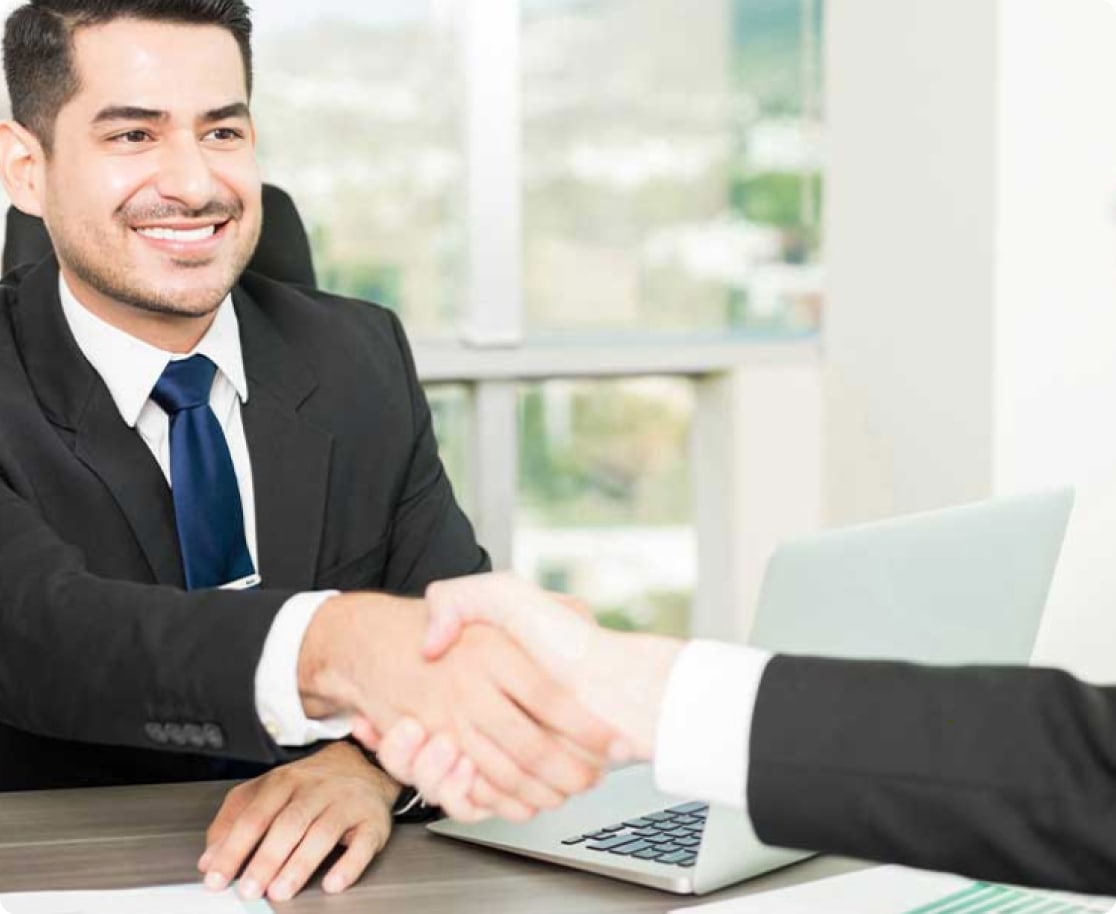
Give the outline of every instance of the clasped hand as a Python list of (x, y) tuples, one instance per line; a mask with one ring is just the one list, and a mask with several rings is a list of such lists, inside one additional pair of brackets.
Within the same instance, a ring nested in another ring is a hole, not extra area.
[[(542, 810), (555, 808), (571, 796), (596, 784), (616, 744), (616, 731), (584, 707), (568, 684), (561, 682), (552, 669), (530, 657), (512, 637), (492, 626), (473, 626), (456, 634), (453, 649), (422, 659), (430, 618), (424, 601), (353, 594), (335, 598), (322, 607), (307, 634), (299, 664), (303, 703), (315, 717), (347, 710), (359, 716), (355, 736), (371, 748), (379, 745), (381, 734), (416, 726), (424, 733), (438, 734), (453, 756), (453, 771), (441, 772), (469, 785), (469, 793), (487, 811), (518, 822)], [(436, 744), (424, 766), (436, 767), (442, 758)], [(439, 594), (436, 585), (427, 596)]]
[[(505, 636), (515, 642), (515, 677), (531, 676), (535, 688), (548, 690), (559, 705), (543, 702), (541, 694), (520, 708), (539, 725), (561, 732), (558, 744), (584, 761), (587, 750), (598, 774), (603, 763), (650, 758), (667, 678), (682, 644), (674, 640), (648, 635), (623, 635), (599, 629), (582, 603), (567, 597), (546, 592), (512, 574), (488, 574), (434, 583), (425, 593), (432, 620), (422, 648), (433, 668), (456, 657), (468, 665), (469, 657), (458, 654), (477, 639), (499, 637), (506, 650)], [(594, 780), (551, 782), (551, 791), (524, 790), (517, 780), (493, 775), (492, 750), (521, 736), (515, 730), (489, 729), (483, 742), (461, 737), (461, 730), (446, 720), (403, 713), (387, 728), (373, 718), (357, 719), (353, 735), (378, 754), (379, 761), (397, 780), (417, 786), (428, 801), (441, 806), (450, 816), (463, 821), (479, 821), (492, 815), (520, 821), (593, 784)], [(551, 772), (535, 767), (535, 774)]]

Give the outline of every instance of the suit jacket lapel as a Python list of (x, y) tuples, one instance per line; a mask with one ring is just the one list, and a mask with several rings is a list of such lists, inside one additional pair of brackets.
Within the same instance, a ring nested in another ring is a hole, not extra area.
[(183, 588), (185, 584), (171, 491), (156, 461), (136, 430), (127, 426), (103, 383), (98, 383), (92, 392), (77, 431), (75, 453), (110, 489), (136, 535), (158, 583)]
[[(330, 434), (313, 424), (298, 412), (315, 389), (317, 381), (305, 361), (286, 343), (272, 322), (241, 287), (233, 291), (250, 394), (242, 414), (251, 461), (255, 496), (259, 568), (264, 587), (308, 588), (314, 586), (325, 511), (333, 439)], [(277, 295), (286, 293), (278, 286)]]
[(58, 265), (53, 256), (28, 271), (19, 286), (18, 322), (21, 346), (30, 381), (50, 422), (72, 434), (62, 436), (73, 443), (75, 455), (108, 487), (131, 526), (144, 553), (157, 583), (181, 587), (184, 583), (170, 489), (156, 461), (136, 431), (125, 424), (101, 378), (83, 356), (66, 323), (58, 294)]

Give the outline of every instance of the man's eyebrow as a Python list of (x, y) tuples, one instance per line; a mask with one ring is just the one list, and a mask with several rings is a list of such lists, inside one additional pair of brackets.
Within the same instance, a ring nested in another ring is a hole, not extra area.
[(93, 124), (116, 121), (139, 121), (156, 122), (166, 120), (169, 116), (167, 112), (135, 106), (119, 105), (115, 106), (108, 106), (100, 110), (93, 119)]
[(250, 119), (250, 110), (247, 104), (243, 102), (236, 102), (219, 108), (208, 111), (202, 116), (201, 121), (205, 123), (209, 123), (232, 119), (241, 118)]

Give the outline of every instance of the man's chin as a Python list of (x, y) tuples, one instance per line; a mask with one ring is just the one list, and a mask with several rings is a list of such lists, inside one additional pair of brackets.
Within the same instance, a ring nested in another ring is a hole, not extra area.
[(216, 311), (228, 295), (228, 291), (215, 291), (201, 295), (195, 292), (190, 295), (176, 295), (170, 290), (164, 290), (160, 294), (132, 301), (131, 304), (140, 309), (169, 317), (187, 319), (208, 317)]
[(204, 317), (213, 313), (228, 295), (236, 280), (228, 266), (211, 263), (204, 264), (193, 261), (186, 261), (158, 272), (156, 281), (137, 284), (128, 303), (148, 311), (186, 317)]
[(148, 313), (161, 315), (171, 318), (204, 318), (215, 312), (228, 295), (232, 284), (224, 282), (184, 283), (180, 275), (177, 282), (167, 282), (154, 286), (146, 284), (125, 286), (102, 285), (99, 289), (101, 294), (119, 303)]

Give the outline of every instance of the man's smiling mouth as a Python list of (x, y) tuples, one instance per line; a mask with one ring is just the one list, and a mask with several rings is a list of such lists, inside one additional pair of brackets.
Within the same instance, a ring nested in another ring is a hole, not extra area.
[(151, 240), (181, 244), (186, 244), (202, 242), (212, 238), (228, 225), (228, 221), (220, 223), (204, 225), (190, 228), (166, 226), (150, 226), (138, 227), (134, 229), (140, 235)]

